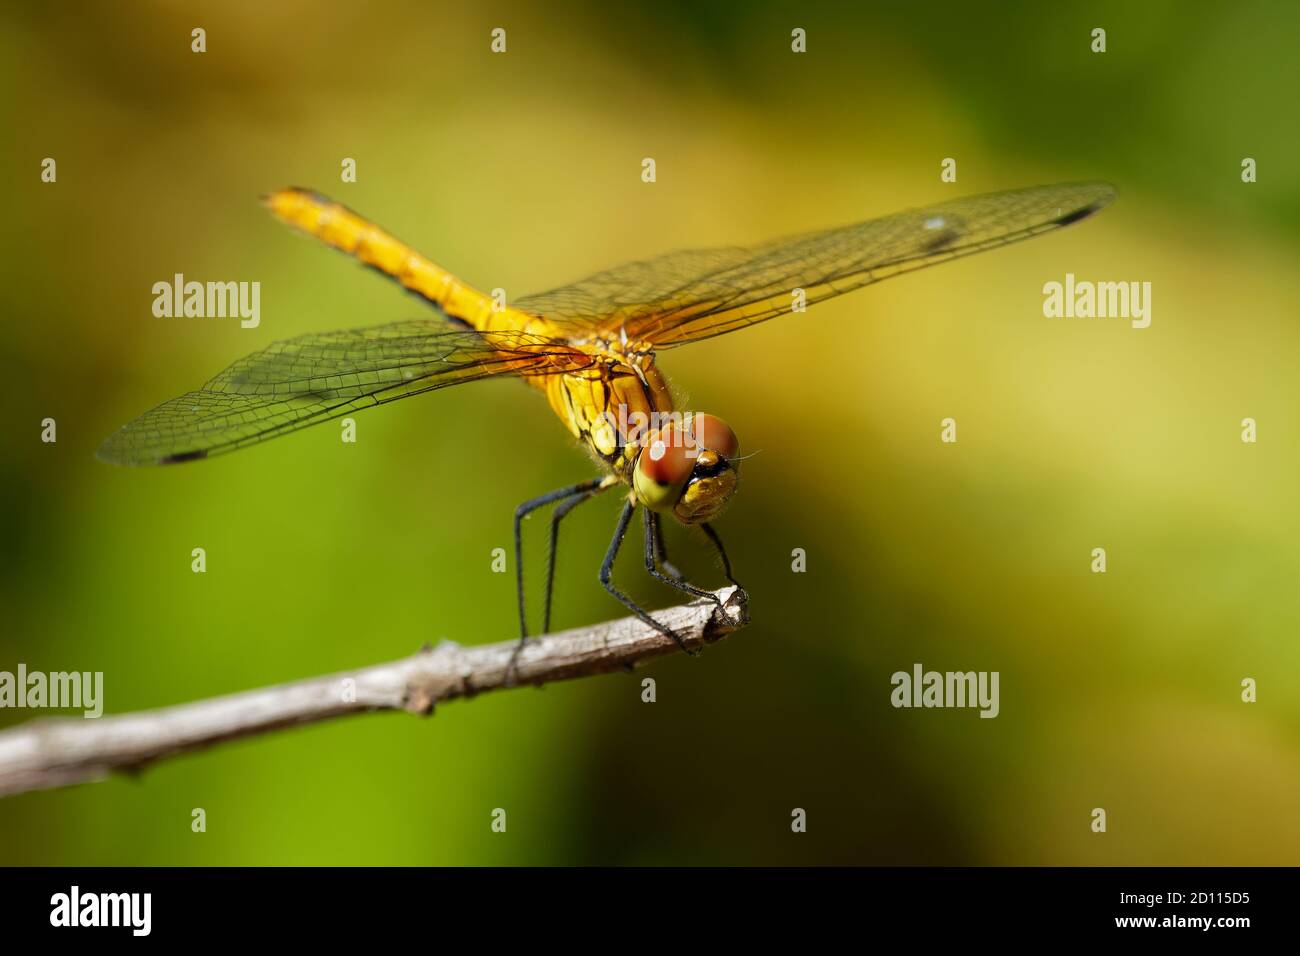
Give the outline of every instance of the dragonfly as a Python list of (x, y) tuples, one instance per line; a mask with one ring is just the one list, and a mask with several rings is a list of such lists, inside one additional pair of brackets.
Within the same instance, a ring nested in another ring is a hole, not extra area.
[[(524, 587), (522, 522), (536, 510), (551, 505), (541, 633), (549, 632), (560, 521), (576, 506), (619, 486), (625, 499), (598, 574), (600, 585), (639, 618), (687, 650), (681, 636), (659, 622), (615, 584), (611, 573), (637, 509), (644, 510), (644, 568), (655, 580), (697, 599), (722, 599), (689, 581), (669, 560), (662, 533), (665, 519), (700, 528), (717, 552), (725, 578), (740, 589), (714, 521), (739, 488), (740, 440), (724, 419), (710, 413), (678, 410), (657, 353), (729, 333), (784, 315), (800, 317), (809, 305), (908, 272), (1037, 236), (1086, 219), (1106, 206), (1116, 194), (1109, 184), (1093, 182), (1041, 186), (956, 199), (936, 205), (751, 246), (678, 251), (600, 272), (583, 280), (508, 303), (477, 290), (351, 209), (307, 188), (277, 190), (262, 201), (276, 218), (388, 277), (433, 307), (434, 317), (290, 338), (240, 359), (201, 387), (164, 403), (125, 425), (100, 446), (99, 458), (123, 465), (170, 464), (212, 457), (378, 405), (471, 381), (514, 376), (545, 395), (552, 409), (599, 468), (596, 476), (519, 504), (514, 516), (515, 566), (521, 645), (529, 636)], [(809, 327), (809, 337), (825, 341), (825, 328)]]

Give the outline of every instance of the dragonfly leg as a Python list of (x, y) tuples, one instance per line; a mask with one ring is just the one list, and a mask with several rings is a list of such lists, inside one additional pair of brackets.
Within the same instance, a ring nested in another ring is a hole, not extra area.
[(576, 506), (589, 500), (610, 485), (604, 484), (597, 485), (575, 494), (555, 507), (551, 515), (547, 560), (542, 633), (549, 633), (552, 604), (554, 577), (558, 544), (559, 526), (564, 517)]
[[(656, 513), (653, 520), (654, 530), (654, 545), (660, 570), (678, 581), (684, 581), (684, 576), (677, 567), (669, 562), (662, 530), (663, 526)], [(651, 514), (648, 508), (646, 514), (649, 519)]]
[(697, 655), (700, 651), (690, 651), (676, 632), (657, 621), (611, 583), (612, 570), (637, 504), (630, 500), (625, 503), (608, 550), (599, 573), (599, 580), (603, 587), (644, 622), (675, 641), (681, 649), (691, 656)]
[(522, 503), (515, 511), (514, 525), (517, 595), (519, 611), (521, 641), (527, 637), (526, 608), (524, 585), (522, 551), (522, 521), (527, 515), (541, 507), (556, 501), (591, 491), (601, 485), (606, 480), (602, 477), (593, 479), (557, 490)]
[(712, 542), (720, 557), (723, 565), (724, 573), (729, 582), (739, 589), (740, 596), (747, 600), (748, 596), (744, 587), (737, 581), (733, 575), (732, 567), (720, 537), (714, 528), (708, 523), (701, 523), (701, 527)]
[(676, 569), (668, 570), (671, 566), (664, 561), (665, 554), (662, 541), (662, 528), (657, 514), (646, 508), (645, 515), (645, 568), (656, 580), (696, 597), (706, 598), (713, 601), (720, 610), (724, 610), (722, 601), (713, 593), (690, 584)]

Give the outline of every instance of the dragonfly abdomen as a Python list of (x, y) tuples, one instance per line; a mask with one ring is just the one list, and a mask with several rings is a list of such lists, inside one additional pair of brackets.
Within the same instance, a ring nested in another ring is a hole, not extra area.
[(446, 316), (462, 325), (482, 331), (534, 331), (530, 327), (546, 324), (534, 316), (500, 305), (490, 296), (472, 287), (366, 218), (314, 191), (295, 187), (280, 190), (265, 198), (265, 205), (282, 221), (357, 259), (363, 264), (393, 279), (406, 289), (438, 307)]

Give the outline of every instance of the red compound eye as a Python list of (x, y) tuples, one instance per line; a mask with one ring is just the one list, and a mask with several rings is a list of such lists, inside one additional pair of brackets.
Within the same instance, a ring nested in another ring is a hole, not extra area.
[(685, 482), (692, 472), (693, 464), (681, 436), (670, 427), (651, 433), (640, 456), (639, 467), (644, 476), (659, 485), (677, 485)]
[(732, 458), (739, 450), (739, 441), (733, 430), (721, 418), (705, 413), (697, 413), (692, 416), (693, 433), (700, 449), (713, 451), (725, 458)]

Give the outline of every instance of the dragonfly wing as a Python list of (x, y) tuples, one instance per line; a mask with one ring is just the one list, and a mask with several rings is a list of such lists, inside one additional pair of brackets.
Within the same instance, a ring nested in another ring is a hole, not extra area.
[(1114, 188), (1101, 182), (1037, 187), (965, 198), (847, 226), (776, 240), (755, 247), (681, 251), (600, 273), (575, 284), (516, 301), (516, 308), (547, 318), (576, 340), (580, 334), (624, 332), (630, 338), (648, 341), (659, 347), (671, 347), (733, 331), (793, 310), (795, 289), (802, 289), (808, 305), (893, 276), (1025, 239), (1078, 221), (1100, 210), (1114, 198)]
[(474, 330), (450, 329), (441, 321), (416, 320), (363, 329), (307, 335), (274, 344), (234, 363), (200, 389), (168, 401), (127, 424), (104, 442), (97, 454), (106, 461), (130, 465), (171, 463), (220, 454), (369, 407), (440, 388), (493, 376), (550, 374), (578, 370), (592, 364), (591, 356), (564, 343), (541, 336), (515, 332), (482, 333)]

